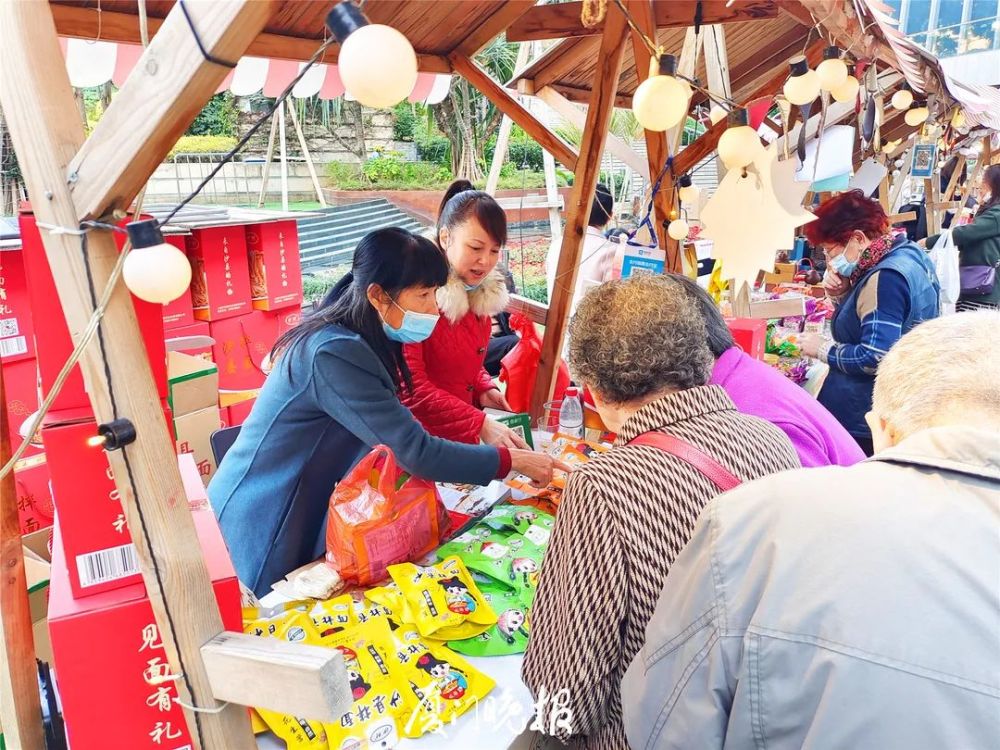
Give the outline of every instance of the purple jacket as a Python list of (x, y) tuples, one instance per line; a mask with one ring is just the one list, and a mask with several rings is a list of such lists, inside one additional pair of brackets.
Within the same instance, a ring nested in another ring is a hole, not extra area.
[(800, 387), (766, 364), (749, 356), (736, 346), (726, 351), (716, 361), (710, 383), (722, 386), (740, 411), (770, 422), (785, 432), (796, 449), (803, 467), (810, 467), (834, 465), (850, 466), (864, 459), (864, 454), (853, 438), (821, 404)]

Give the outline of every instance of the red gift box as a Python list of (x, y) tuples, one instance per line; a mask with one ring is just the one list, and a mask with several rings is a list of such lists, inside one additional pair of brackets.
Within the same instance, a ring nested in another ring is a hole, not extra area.
[[(192, 356), (198, 356), (213, 362), (212, 345), (202, 340), (211, 338), (209, 323), (199, 321), (191, 325), (166, 331), (166, 340), (171, 343), (170, 350), (179, 351)], [(180, 348), (176, 347), (179, 343)]]
[(35, 358), (34, 332), (26, 273), (24, 266), (24, 251), (20, 248), (11, 248), (0, 251), (0, 356), (5, 364)]
[(278, 338), (301, 320), (301, 311), (297, 308), (288, 308), (276, 311), (254, 311), (246, 315), (210, 323), (211, 336), (215, 341), (213, 348), (213, 358), (219, 368), (219, 391), (242, 392), (252, 391), (261, 388), (267, 375), (264, 369), (266, 359)]
[(734, 318), (727, 318), (725, 322), (733, 337), (736, 344), (746, 353), (750, 356), (762, 360), (764, 356), (767, 333), (767, 321), (762, 319)]
[[(163, 322), (166, 331), (193, 325), (195, 322), (191, 291), (189, 286), (179, 298), (162, 306)], [(174, 246), (186, 253), (186, 242), (184, 236), (176, 235), (169, 235), (164, 237), (164, 241)]]
[(217, 321), (248, 313), (252, 310), (248, 259), (244, 225), (196, 229), (185, 238), (188, 256), (192, 267), (191, 292), (195, 318), (199, 320)]
[(37, 452), (23, 458), (16, 464), (14, 473), (20, 529), (22, 536), (52, 526), (54, 518), (54, 508), (51, 490), (49, 469), (45, 454)]
[[(59, 373), (71, 355), (74, 347), (41, 239), (32, 214), (22, 212), (19, 219), (32, 313), (34, 318), (38, 365), (43, 391), (46, 395), (54, 384)], [(166, 398), (167, 391), (166, 357), (161, 305), (144, 302), (133, 296), (132, 301), (160, 399)], [(62, 410), (90, 406), (81, 371), (78, 365), (71, 373), (51, 409)], [(120, 249), (126, 236), (116, 233), (115, 237)]]
[[(41, 433), (51, 476), (52, 495), (62, 526), (63, 551), (71, 568), (68, 573), (74, 597), (85, 597), (130, 585), (140, 580), (138, 563), (112, 471), (102, 445), (88, 445), (88, 440), (97, 434), (97, 425), (89, 409), (76, 409), (48, 414)], [(171, 413), (164, 404), (165, 418), (173, 440)]]
[(39, 408), (37, 364), (35, 360), (13, 362), (3, 361), (2, 368), (4, 394), (7, 410), (12, 452), (16, 451), (21, 443), (20, 428)]
[[(68, 740), (72, 748), (147, 750), (181, 750), (192, 747), (183, 711), (175, 701), (177, 694), (174, 681), (152, 685), (146, 680), (171, 675), (171, 671), (144, 584), (140, 583), (80, 600), (73, 598), (66, 560), (58, 536), (64, 522), (60, 516), (53, 551), (48, 615), (51, 644), (58, 676), (59, 690)], [(212, 510), (208, 509), (191, 511), (225, 629), (238, 632), (242, 631), (240, 588)], [(184, 617), (183, 611), (173, 617)]]
[(297, 227), (297, 222), (292, 220), (250, 225), (246, 227), (246, 237), (253, 308), (260, 310), (276, 310), (288, 307), (301, 307), (303, 295)]
[(235, 426), (242, 425), (249, 415), (255, 402), (255, 398), (228, 406), (228, 418), (227, 422), (228, 426)]

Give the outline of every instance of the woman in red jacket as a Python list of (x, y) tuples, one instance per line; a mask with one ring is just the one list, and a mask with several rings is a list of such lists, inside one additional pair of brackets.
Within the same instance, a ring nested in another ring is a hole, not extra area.
[(511, 448), (526, 448), (522, 438), (504, 425), (487, 417), (481, 409), (492, 408), (510, 411), (508, 403), (483, 366), (492, 327), (492, 317), (506, 308), (510, 297), (503, 276), (496, 268), (507, 234), (506, 217), (503, 210), (489, 194), (476, 190), (467, 180), (458, 180), (449, 187), (440, 205), (437, 242), (447, 256), (451, 269), (448, 282), (436, 292), (441, 317), (430, 338), (420, 343), (404, 346), (404, 356), (412, 376), (412, 387), (402, 394), (404, 403), (429, 433), (438, 437), (466, 443), (483, 443)]

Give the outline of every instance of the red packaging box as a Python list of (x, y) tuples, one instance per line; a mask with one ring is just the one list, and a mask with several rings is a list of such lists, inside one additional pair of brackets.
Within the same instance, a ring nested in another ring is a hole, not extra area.
[[(35, 332), (38, 366), (43, 392), (47, 394), (73, 350), (73, 341), (62, 312), (56, 287), (33, 215), (29, 213), (21, 213), (19, 219)], [(161, 305), (144, 302), (133, 296), (132, 301), (160, 400), (167, 397), (166, 357)], [(90, 406), (81, 371), (78, 365), (73, 370), (51, 409), (62, 410)], [(120, 248), (124, 241), (124, 235), (115, 233)]]
[(727, 318), (726, 323), (737, 345), (750, 356), (762, 360), (764, 356), (767, 332), (767, 321), (762, 319)]
[(213, 358), (219, 368), (219, 392), (246, 392), (261, 388), (267, 375), (264, 368), (266, 359), (278, 338), (301, 320), (301, 311), (297, 308), (287, 308), (276, 311), (255, 311), (237, 318), (215, 321), (210, 324), (211, 337), (215, 340), (213, 347)]
[(33, 359), (35, 355), (34, 328), (27, 279), (24, 264), (24, 251), (20, 248), (10, 248), (0, 251), (0, 356), (4, 364)]
[[(189, 286), (182, 295), (172, 302), (162, 305), (162, 309), (164, 329), (169, 332), (174, 329), (192, 325), (195, 321), (191, 291)], [(168, 235), (164, 237), (164, 241), (174, 246), (186, 253), (186, 244), (185, 237), (181, 235)]]
[(252, 310), (248, 260), (244, 225), (194, 229), (191, 235), (185, 238), (188, 256), (192, 267), (191, 292), (195, 318), (199, 320), (216, 321), (248, 313)]
[[(80, 600), (74, 599), (59, 537), (60, 516), (53, 551), (48, 623), (68, 741), (73, 748), (111, 750), (182, 750), (193, 746), (181, 708), (175, 701), (177, 694), (173, 681), (150, 686), (146, 679), (172, 675), (144, 585), (140, 583)], [(211, 509), (191, 511), (225, 629), (242, 632), (240, 589), (228, 553)]]
[(302, 307), (303, 293), (297, 227), (295, 219), (276, 222), (250, 225), (246, 227), (246, 234), (252, 302), (255, 309), (271, 311), (289, 307)]
[(191, 325), (166, 331), (166, 339), (169, 351), (179, 351), (192, 356), (198, 356), (213, 362), (212, 346), (209, 340), (211, 336), (209, 323), (199, 321)]
[(4, 393), (8, 415), (9, 431), (12, 451), (16, 451), (21, 443), (20, 428), (39, 408), (37, 364), (35, 360), (13, 362), (3, 361), (2, 366)]
[[(49, 414), (41, 433), (51, 476), (52, 495), (62, 526), (63, 551), (71, 568), (68, 574), (74, 597), (86, 597), (131, 585), (141, 579), (137, 560), (112, 470), (103, 447), (88, 445), (88, 439), (97, 435), (97, 427), (89, 408)], [(165, 418), (173, 440), (172, 417), (168, 407), (164, 406)]]
[(249, 415), (255, 402), (255, 398), (228, 406), (228, 426), (235, 426), (242, 425)]
[(24, 457), (16, 464), (14, 473), (21, 535), (29, 534), (52, 526), (54, 518), (54, 507), (52, 498), (49, 469), (45, 454), (37, 452), (32, 455)]

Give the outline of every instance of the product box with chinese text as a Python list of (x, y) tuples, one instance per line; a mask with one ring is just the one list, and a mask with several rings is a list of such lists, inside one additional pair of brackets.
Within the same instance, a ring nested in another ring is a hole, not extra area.
[(200, 320), (217, 321), (248, 313), (252, 310), (248, 261), (244, 225), (229, 226), (195, 229), (186, 239), (187, 252), (192, 268), (191, 292), (195, 318)]
[(4, 393), (12, 451), (16, 451), (22, 441), (20, 430), (39, 408), (37, 362), (33, 359), (13, 362), (3, 361), (0, 365), (2, 369)]
[(767, 320), (763, 319), (741, 318), (726, 318), (725, 322), (732, 335), (735, 342), (745, 353), (754, 358), (762, 360), (764, 356), (767, 334)]
[[(19, 218), (35, 333), (38, 367), (43, 393), (48, 393), (73, 350), (73, 341), (59, 302), (59, 298), (39, 232), (32, 214), (23, 212)], [(162, 313), (162, 305), (144, 302), (132, 296), (132, 300), (155, 385), (161, 399), (166, 398), (166, 362)], [(58, 410), (90, 406), (81, 371), (78, 365), (71, 373), (52, 408)], [(121, 248), (124, 236), (115, 233), (116, 240)]]
[[(177, 695), (173, 680), (149, 684), (172, 674), (143, 582), (83, 599), (73, 599), (67, 564), (57, 539), (54, 549), (49, 612), (49, 631), (57, 668), (64, 718), (70, 747), (83, 749), (176, 750), (193, 747), (182, 710), (175, 702)], [(239, 585), (215, 518), (210, 508), (191, 512), (224, 626), (228, 630), (241, 631), (241, 603)]]
[(52, 526), (55, 512), (53, 503), (49, 469), (46, 455), (41, 452), (35, 452), (20, 459), (15, 465), (14, 474), (20, 529), (22, 535), (34, 533)]
[[(169, 303), (162, 305), (163, 323), (166, 331), (193, 325), (195, 320), (190, 286), (176, 299)], [(165, 242), (175, 246), (182, 252), (186, 252), (186, 243), (184, 235), (168, 235), (164, 237)]]
[[(297, 307), (274, 311), (254, 311), (244, 316), (211, 322), (210, 329), (213, 343), (213, 359), (219, 367), (219, 383), (220, 393), (232, 392), (241, 393), (254, 391), (262, 386), (266, 377), (267, 359), (277, 339), (301, 320), (301, 312)], [(221, 398), (220, 403), (225, 406), (255, 396), (250, 394), (229, 399)]]
[(253, 308), (261, 310), (276, 310), (289, 307), (301, 307), (303, 299), (297, 226), (297, 222), (293, 220), (247, 225), (246, 236)]
[(34, 331), (31, 306), (24, 263), (24, 252), (20, 247), (0, 249), (0, 356), (4, 364), (33, 359), (35, 355)]

